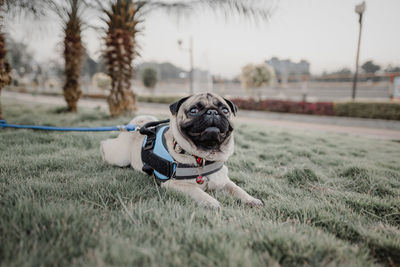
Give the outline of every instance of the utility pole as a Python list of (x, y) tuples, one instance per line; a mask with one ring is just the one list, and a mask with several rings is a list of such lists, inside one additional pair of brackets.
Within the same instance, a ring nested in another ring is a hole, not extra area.
[(364, 13), (366, 8), (366, 4), (364, 0), (361, 4), (357, 5), (356, 4), (355, 11), (358, 15), (359, 13), (359, 32), (358, 43), (356, 59), (356, 67), (353, 81), (352, 94), (352, 100), (354, 101), (356, 96), (357, 80), (358, 76), (359, 62), (360, 44), (361, 40), (362, 26), (363, 13)]
[(189, 48), (185, 49), (182, 46), (182, 40), (178, 40), (178, 44), (180, 49), (189, 53), (189, 62), (190, 66), (189, 77), (189, 92), (191, 96), (194, 92), (193, 83), (193, 77), (194, 71), (193, 64), (194, 66), (193, 59), (193, 40), (192, 36), (190, 36), (189, 43)]

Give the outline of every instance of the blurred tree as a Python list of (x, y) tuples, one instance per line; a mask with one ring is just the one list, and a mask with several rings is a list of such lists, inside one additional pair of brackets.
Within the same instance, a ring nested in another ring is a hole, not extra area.
[(367, 61), (361, 66), (362, 70), (366, 73), (372, 73), (372, 74), (377, 72), (377, 71), (381, 69), (382, 68), (378, 65), (374, 64), (372, 60), (368, 61)]
[(101, 58), (97, 60), (93, 59), (88, 53), (84, 53), (82, 64), (80, 76), (88, 75), (90, 77), (94, 77), (92, 76), (99, 72), (106, 72), (106, 70), (104, 60), (105, 59)]
[(259, 101), (261, 100), (261, 87), (266, 86), (271, 86), (275, 78), (275, 73), (273, 68), (267, 64), (258, 64), (260, 65), (249, 64), (243, 67), (241, 77), (242, 85), (245, 89), (249, 91), (251, 96)]
[(99, 73), (94, 74), (92, 80), (94, 85), (96, 85), (96, 87), (102, 90), (109, 90), (111, 86), (111, 77), (110, 77), (106, 74), (101, 72), (97, 72)]
[(216, 14), (225, 16), (225, 18), (230, 18), (236, 15), (254, 22), (265, 20), (270, 16), (269, 8), (265, 8), (265, 3), (273, 2), (270, 0), (259, 1), (255, 0), (208, 0), (180, 1), (132, 0), (113, 0), (107, 1), (112, 4), (108, 7), (104, 7), (102, 0), (95, 0), (105, 14), (106, 28), (106, 48), (104, 54), (106, 59), (107, 71), (112, 80), (112, 86), (110, 94), (107, 100), (109, 105), (110, 112), (112, 116), (117, 116), (124, 112), (131, 112), (136, 110), (136, 97), (130, 87), (130, 81), (132, 77), (132, 62), (135, 57), (139, 55), (136, 40), (137, 35), (141, 30), (138, 24), (143, 20), (143, 16), (152, 11), (162, 9), (169, 13), (175, 12), (179, 16), (184, 13), (187, 15), (199, 10), (209, 9)]
[(141, 74), (142, 81), (145, 87), (149, 89), (153, 93), (154, 88), (157, 82), (157, 72), (155, 69), (151, 68), (145, 68)]
[(100, 67), (98, 62), (94, 60), (91, 56), (86, 53), (85, 53), (83, 57), (83, 60), (80, 74), (83, 76), (83, 75), (87, 75), (90, 77), (92, 77), (97, 71), (98, 73), (98, 68)]
[(332, 74), (347, 75), (353, 74), (352, 73), (352, 71), (348, 68), (343, 68), (337, 71), (332, 72)]
[(6, 55), (7, 60), (15, 71), (20, 75), (31, 72), (32, 71), (35, 64), (36, 64), (33, 58), (33, 54), (32, 52), (28, 50), (28, 46), (25, 43), (13, 40), (14, 39), (10, 38), (9, 39), (6, 46), (7, 51), (7, 57)]
[(386, 69), (385, 68), (385, 72), (400, 72), (400, 66), (396, 66), (388, 65)]
[(180, 79), (181, 72), (186, 73), (186, 71), (168, 62), (159, 63), (153, 62), (144, 62), (138, 65), (137, 64), (136, 71), (139, 73), (143, 73), (144, 69), (151, 68), (157, 70), (159, 80)]
[(343, 68), (328, 74), (329, 75), (331, 75), (331, 77), (323, 79), (325, 80), (323, 81), (327, 81), (346, 82), (351, 82), (353, 77), (351, 76), (352, 72), (349, 68)]
[[(12, 80), (11, 73), (11, 67), (6, 58), (6, 45), (4, 33), (4, 17), (8, 16), (9, 17), (22, 14), (23, 13), (27, 15), (33, 15), (36, 17), (44, 13), (44, 7), (51, 1), (45, 0), (36, 1), (28, 0), (0, 0), (0, 94), (2, 88), (6, 85), (10, 84)], [(2, 114), (1, 103), (0, 104), (0, 118), (2, 118)]]
[(54, 76), (61, 80), (62, 79), (65, 77), (65, 62), (62, 62), (58, 59), (54, 58), (49, 60), (45, 63), (41, 66), (46, 68), (44, 70), (47, 74), (48, 77), (46, 79), (51, 78), (49, 77)]

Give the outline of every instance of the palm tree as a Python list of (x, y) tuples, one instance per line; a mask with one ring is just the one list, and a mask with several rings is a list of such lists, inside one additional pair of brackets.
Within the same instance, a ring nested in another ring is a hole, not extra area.
[[(27, 0), (0, 0), (2, 4), (1, 7), (9, 13), (18, 14), (25, 12), (36, 15), (45, 15), (45, 10), (52, 10), (64, 20), (64, 51), (63, 51), (65, 62), (65, 84), (63, 88), (65, 98), (69, 111), (77, 112), (77, 103), (82, 94), (79, 84), (80, 71), (81, 67), (82, 57), (84, 53), (84, 49), (81, 38), (82, 25), (81, 14), (83, 8), (84, 0), (69, 0), (65, 2), (62, 1), (42, 0), (31, 1)], [(11, 78), (10, 74), (6, 75), (6, 70), (8, 65), (5, 58), (5, 49), (1, 49), (4, 47), (4, 38), (0, 30), (0, 90), (7, 83), (11, 83)], [(8, 67), (8, 70), (12, 69)], [(1, 106), (0, 113), (1, 115)]]
[[(37, 16), (42, 15), (45, 9), (44, 7), (50, 3), (50, 0), (39, 0), (35, 1), (29, 0), (0, 0), (0, 94), (2, 88), (7, 85), (11, 83), (12, 79), (11, 72), (11, 67), (7, 61), (6, 56), (6, 45), (4, 31), (4, 17), (18, 15), (24, 13), (27, 15), (34, 15), (34, 17), (39, 17)], [(0, 105), (0, 120), (2, 117), (2, 113), (1, 102)]]
[(68, 107), (68, 111), (77, 112), (77, 103), (82, 94), (80, 87), (79, 81), (82, 62), (82, 57), (84, 53), (84, 49), (81, 38), (82, 22), (80, 16), (81, 2), (78, 0), (69, 0), (70, 8), (66, 11), (67, 19), (64, 28), (64, 48), (65, 70), (65, 74), (66, 78), (64, 88), (63, 86), (64, 97)]
[(109, 10), (105, 10), (107, 27), (105, 41), (106, 49), (104, 52), (108, 75), (112, 78), (111, 91), (107, 99), (109, 105), (109, 109), (112, 116), (117, 116), (125, 112), (131, 112), (136, 110), (136, 97), (131, 89), (132, 67), (132, 61), (137, 54), (136, 40), (136, 36), (139, 31), (138, 27), (139, 21), (140, 10), (143, 6), (143, 4), (129, 0), (116, 0), (111, 6)]
[(169, 12), (173, 11), (182, 12), (192, 12), (195, 10), (201, 10), (205, 7), (219, 14), (222, 12), (228, 18), (232, 15), (238, 15), (242, 17), (251, 19), (255, 21), (264, 20), (269, 17), (269, 9), (264, 7), (260, 1), (250, 0), (207, 0), (175, 1), (169, 2), (145, 0), (141, 1), (137, 0), (111, 0), (111, 6), (107, 9), (102, 6), (101, 1), (97, 0), (105, 15), (106, 26), (106, 33), (105, 42), (106, 48), (104, 54), (109, 75), (112, 79), (112, 85), (111, 92), (107, 100), (109, 105), (109, 109), (112, 116), (117, 116), (125, 112), (131, 112), (136, 110), (136, 97), (130, 87), (131, 85), (130, 81), (132, 77), (132, 62), (135, 57), (139, 55), (136, 39), (137, 35), (140, 31), (138, 26), (143, 16), (151, 11), (159, 9), (164, 9)]

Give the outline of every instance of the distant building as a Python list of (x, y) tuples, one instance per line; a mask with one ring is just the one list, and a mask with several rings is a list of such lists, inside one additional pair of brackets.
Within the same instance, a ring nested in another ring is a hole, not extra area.
[(276, 57), (272, 57), (270, 60), (266, 60), (266, 63), (270, 65), (274, 68), (276, 74), (279, 81), (285, 83), (288, 81), (289, 76), (300, 75), (306, 75), (310, 74), (309, 70), (310, 66), (309, 62), (305, 60), (302, 60), (298, 63), (293, 62), (289, 59), (283, 60), (281, 60)]

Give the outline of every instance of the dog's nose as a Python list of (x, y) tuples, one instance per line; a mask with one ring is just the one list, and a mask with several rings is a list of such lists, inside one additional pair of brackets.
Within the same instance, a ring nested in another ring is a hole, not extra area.
[(215, 116), (219, 115), (218, 111), (215, 109), (211, 109), (207, 110), (206, 114), (209, 115)]

